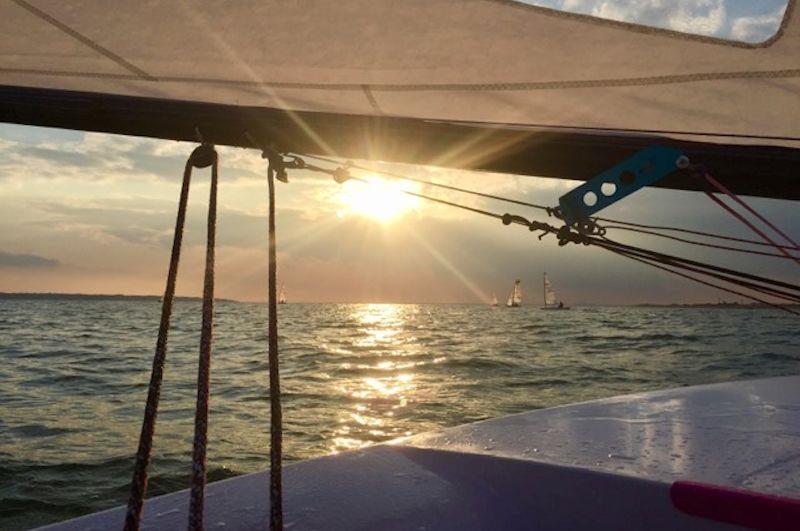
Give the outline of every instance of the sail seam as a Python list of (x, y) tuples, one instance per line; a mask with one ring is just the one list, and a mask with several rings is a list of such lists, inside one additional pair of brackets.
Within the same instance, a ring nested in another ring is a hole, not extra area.
[(356, 83), (330, 83), (288, 82), (237, 80), (172, 76), (157, 77), (151, 76), (144, 78), (132, 75), (94, 72), (70, 72), (66, 71), (8, 68), (0, 68), (0, 72), (35, 75), (127, 80), (172, 83), (189, 82), (193, 83), (297, 89), (322, 90), (363, 91), (372, 105), (380, 110), (372, 94), (376, 92), (455, 91), (524, 91), (567, 89), (630, 87), (640, 86), (678, 84), (695, 82), (758, 79), (779, 79), (800, 77), (800, 68), (772, 70), (717, 72), (710, 72), (642, 77), (549, 81), (487, 83), (469, 84), (465, 83), (419, 84), (373, 84), (367, 85)]
[(373, 109), (379, 114), (383, 115), (384, 113), (377, 101), (369, 85), (363, 84), (365, 85), (361, 85), (366, 98), (370, 104)]
[(23, 0), (12, 0), (13, 2), (33, 15), (46, 22), (100, 54), (113, 61), (123, 68), (135, 74), (137, 79), (153, 79), (148, 73), (128, 61), (60, 21), (54, 17)]

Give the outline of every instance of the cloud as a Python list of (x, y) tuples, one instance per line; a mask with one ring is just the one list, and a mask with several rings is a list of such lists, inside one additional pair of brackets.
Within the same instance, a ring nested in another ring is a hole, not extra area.
[(521, 0), (528, 3), (570, 12), (586, 14), (608, 19), (674, 30), (693, 34), (713, 36), (748, 42), (760, 42), (766, 40), (777, 31), (787, 4), (787, 0), (763, 0), (755, 2), (728, 0)]
[(760, 16), (750, 17), (739, 17), (733, 22), (731, 30), (731, 37), (734, 39), (749, 42), (763, 42), (775, 34), (784, 16), (786, 7), (785, 5), (772, 12)]
[(0, 251), (0, 267), (44, 268), (50, 268), (60, 266), (60, 261), (32, 254), (16, 254)]
[(723, 29), (726, 18), (726, 6), (724, 0), (643, 0), (633, 3), (628, 0), (564, 0), (561, 4), (562, 10), (591, 14), (602, 18), (643, 24), (697, 34), (716, 35)]
[[(72, 137), (52, 139), (17, 140), (12, 136), (0, 139), (0, 181), (28, 181), (32, 179), (70, 179), (85, 182), (112, 181), (138, 182), (177, 181), (181, 179), (185, 161), (195, 145), (190, 143), (92, 133), (86, 133), (76, 139)], [(257, 151), (220, 147), (221, 177), (228, 183), (244, 180), (264, 179), (266, 168)]]

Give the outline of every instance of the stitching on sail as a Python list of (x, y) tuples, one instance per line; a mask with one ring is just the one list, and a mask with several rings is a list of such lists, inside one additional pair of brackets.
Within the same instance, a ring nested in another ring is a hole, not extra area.
[(152, 79), (152, 76), (140, 68), (134, 65), (122, 57), (114, 53), (87, 37), (45, 12), (23, 0), (11, 0), (16, 4), (38, 18), (48, 23), (97, 52), (106, 57), (125, 69), (136, 74), (137, 79), (139, 78)]
[(374, 96), (373, 92), (371, 90), (369, 85), (364, 84), (360, 86), (362, 87), (364, 93), (372, 108), (379, 114), (384, 114), (383, 110), (382, 110)]
[(464, 84), (458, 83), (428, 84), (373, 84), (367, 85), (356, 83), (319, 83), (234, 80), (173, 76), (141, 78), (136, 76), (120, 74), (92, 73), (4, 68), (0, 67), (0, 72), (37, 75), (147, 81), (152, 82), (177, 83), (185, 82), (209, 84), (296, 89), (321, 90), (365, 91), (366, 86), (370, 92), (457, 91), (523, 91), (592, 88), (607, 88), (675, 84), (706, 81), (756, 79), (780, 79), (800, 77), (800, 68), (756, 71), (711, 72), (643, 77), (576, 80)]

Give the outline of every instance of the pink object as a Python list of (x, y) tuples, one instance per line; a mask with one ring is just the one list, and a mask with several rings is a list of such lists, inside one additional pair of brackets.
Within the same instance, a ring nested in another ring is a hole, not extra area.
[(681, 511), (691, 515), (722, 522), (758, 529), (773, 531), (797, 531), (800, 527), (800, 500), (721, 486), (688, 481), (678, 481), (673, 483), (670, 489), (670, 495), (673, 505)]
[[(708, 172), (704, 172), (703, 175), (707, 182), (736, 202), (779, 235), (792, 244), (793, 250), (797, 250), (798, 244), (791, 238), (748, 205), (742, 200), (711, 176)], [(773, 240), (725, 203), (710, 192), (705, 192), (707, 196), (738, 219), (750, 229), (776, 248), (783, 254), (789, 258), (800, 264), (800, 259), (796, 256), (787, 252), (784, 246), (780, 245)]]

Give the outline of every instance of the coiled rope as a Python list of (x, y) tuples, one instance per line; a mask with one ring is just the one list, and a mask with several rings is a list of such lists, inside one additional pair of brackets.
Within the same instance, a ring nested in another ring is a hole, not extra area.
[[(162, 309), (146, 404), (134, 467), (124, 526), (125, 531), (137, 531), (140, 527), (143, 502), (147, 489), (149, 464), (151, 460), (152, 446), (160, 396), (174, 296), (184, 230), (188, 198), (193, 168), (202, 168), (213, 164), (212, 172), (214, 207), (216, 203), (216, 153), (211, 145), (203, 144), (195, 149), (186, 161), (176, 220), (172, 249), (164, 295), (162, 301)], [(213, 250), (212, 248), (211, 294), (213, 298)], [(205, 322), (205, 296), (204, 292), (204, 324)], [(210, 335), (208, 335), (208, 345), (210, 353)], [(211, 208), (208, 215), (211, 224)], [(206, 277), (210, 273), (207, 266)]]

